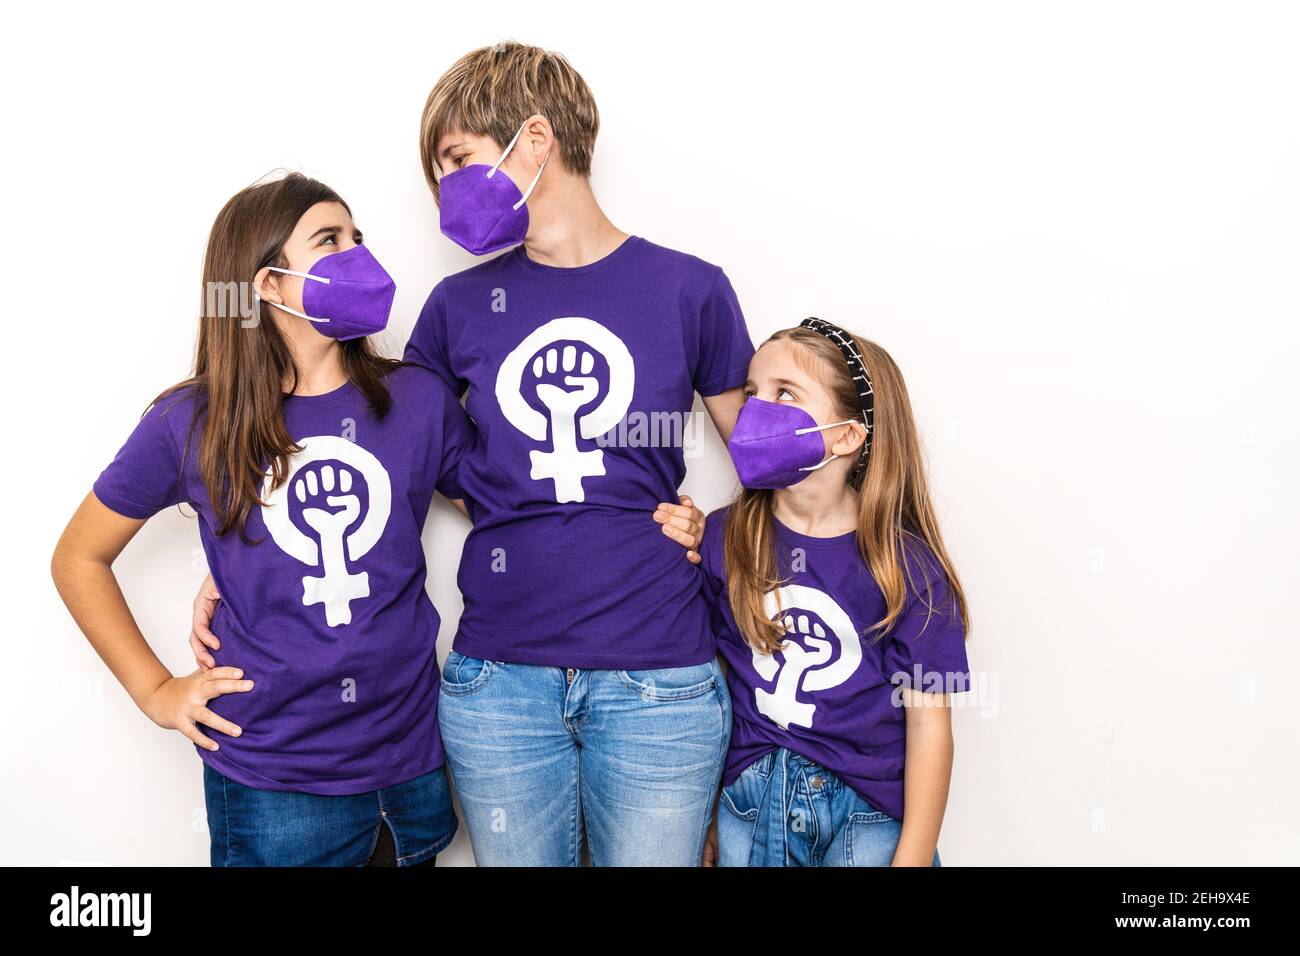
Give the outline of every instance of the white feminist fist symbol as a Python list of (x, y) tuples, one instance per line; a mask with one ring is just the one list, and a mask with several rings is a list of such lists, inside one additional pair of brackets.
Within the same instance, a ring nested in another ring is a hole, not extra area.
[[(332, 627), (352, 623), (351, 602), (370, 596), (368, 572), (351, 573), (347, 561), (356, 562), (378, 542), (387, 523), (391, 505), (390, 476), (376, 457), (365, 449), (341, 437), (326, 435), (298, 440), (302, 450), (292, 457), (287, 481), (271, 492), (269, 472), (264, 480), (262, 516), (273, 539), (281, 550), (310, 567), (320, 567), (323, 574), (302, 577), (304, 606), (324, 604), (327, 624)], [(365, 514), (351, 535), (347, 533), (361, 517), (361, 500), (353, 486), (358, 475), (366, 482), (368, 502)], [(302, 519), (316, 535), (308, 536), (292, 521), (290, 493), (300, 506)]]
[[(505, 418), (518, 430), (538, 442), (545, 442), (549, 433), (552, 449), (530, 451), (531, 479), (554, 481), (556, 502), (584, 502), (583, 479), (605, 475), (602, 450), (579, 450), (577, 438), (592, 440), (609, 431), (624, 417), (634, 390), (634, 362), (624, 342), (599, 323), (578, 316), (550, 320), (527, 336), (503, 361), (496, 380), (496, 397)], [(599, 382), (592, 374), (595, 363), (594, 352), (603, 356), (608, 368), (608, 387), (602, 401), (579, 419), (579, 411), (598, 397)], [(550, 414), (544, 415), (525, 400), (529, 387)], [(564, 387), (538, 379), (562, 373)], [(580, 349), (572, 343), (556, 349), (558, 342), (580, 342), (587, 347)]]
[[(769, 592), (765, 597), (765, 613), (772, 619), (781, 616), (788, 637), (780, 652), (783, 661), (778, 662), (775, 656), (753, 652), (753, 666), (763, 680), (776, 683), (771, 691), (760, 687), (755, 690), (757, 710), (785, 729), (792, 725), (812, 727), (816, 704), (797, 700), (797, 691), (806, 694), (839, 686), (856, 671), (862, 660), (862, 650), (859, 636), (847, 614), (824, 592), (810, 587), (791, 585)], [(840, 656), (832, 661), (835, 642), (840, 645)]]

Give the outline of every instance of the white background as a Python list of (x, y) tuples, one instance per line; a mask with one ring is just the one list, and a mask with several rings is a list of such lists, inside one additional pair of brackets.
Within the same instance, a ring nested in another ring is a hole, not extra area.
[[(180, 735), (159, 731), (136, 711), (71, 623), (48, 578), (48, 559), (61, 528), (154, 394), (187, 374), (195, 337), (203, 241), (218, 209), (233, 192), (281, 165), (322, 178), (342, 194), (400, 287), (386, 348), (397, 355), (431, 286), (472, 259), (441, 237), (418, 162), (417, 126), (426, 94), (441, 72), (467, 49), (511, 37), (565, 52), (594, 89), (603, 115), (593, 186), (616, 225), (726, 267), (758, 340), (816, 313), (885, 344), (908, 377), (946, 534), (973, 607), (970, 655), (983, 691), (955, 715), (956, 763), (941, 849), (945, 864), (1287, 863), (1300, 851), (1296, 814), (1297, 536), (1297, 262), (1300, 257), (1300, 34), (1282, 5), (1228, 3), (741, 4), (369, 3), (27, 6), (7, 12), (0, 61), (3, 95), (4, 424), (2, 566), (5, 691), (0, 697), (0, 844), (4, 863), (206, 864), (200, 761)], [(188, 670), (188, 607), (203, 570), (195, 521), (171, 510), (151, 521), (116, 566), (142, 627), (169, 667)], [(425, 534), (445, 655), (460, 606), (453, 578), (465, 525), (440, 505)], [(735, 484), (725, 451), (714, 437), (684, 484), (709, 509), (725, 503)], [(472, 863), (464, 831), (442, 861)]]

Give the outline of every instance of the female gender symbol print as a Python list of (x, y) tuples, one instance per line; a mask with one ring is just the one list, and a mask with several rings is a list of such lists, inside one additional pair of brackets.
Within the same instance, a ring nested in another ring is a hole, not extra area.
[[(327, 624), (331, 627), (352, 623), (351, 602), (370, 596), (368, 572), (350, 573), (347, 562), (357, 563), (380, 540), (391, 511), (391, 483), (388, 473), (376, 457), (366, 449), (339, 436), (323, 435), (297, 440), (302, 450), (292, 457), (287, 481), (272, 491), (269, 471), (263, 483), (263, 520), (278, 548), (304, 564), (322, 568), (323, 575), (302, 577), (304, 606), (324, 604)], [(309, 536), (293, 521), (291, 491), (302, 520), (315, 534)], [(363, 509), (363, 502), (355, 483), (357, 475), (365, 481), (364, 517), (349, 535)]]

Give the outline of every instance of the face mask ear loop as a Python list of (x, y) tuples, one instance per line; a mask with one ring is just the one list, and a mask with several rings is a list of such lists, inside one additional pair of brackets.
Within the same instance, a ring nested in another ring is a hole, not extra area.
[[(795, 434), (799, 435), (822, 431), (829, 428), (852, 424), (856, 423), (856, 420), (846, 420), (841, 422), (796, 429)], [(836, 455), (832, 455), (816, 465), (797, 469), (801, 471), (809, 472), (818, 470), (841, 456)]]
[[(280, 304), (263, 300), (258, 293), (254, 292), (255, 302), (263, 302), (282, 311), (315, 323), (328, 323), (330, 319), (313, 317)], [(272, 266), (268, 270), (296, 276), (330, 285), (329, 278)]]
[[(490, 179), (494, 176), (517, 142), (527, 125), (526, 120), (507, 145), (496, 163), (485, 176)], [(547, 156), (543, 161), (532, 181), (520, 200), (511, 207), (516, 211), (525, 204), (535, 188), (549, 159), (549, 151)]]
[(818, 470), (841, 456), (832, 455), (816, 465), (797, 469), (800, 471), (812, 472)]
[(847, 420), (836, 423), (830, 423), (823, 425), (806, 427), (794, 430), (796, 435), (801, 435), (813, 432), (821, 431), (830, 428), (842, 425), (853, 424), (857, 421), (856, 420)]
[(520, 200), (514, 204), (512, 208), (516, 211), (525, 204), (536, 186), (549, 159), (549, 152), (534, 178)]
[(270, 271), (274, 271), (320, 282), (326, 284), (330, 284), (330, 278), (324, 277), (302, 272), (271, 266), (266, 268)]
[(311, 322), (316, 323), (328, 323), (331, 321), (327, 318), (319, 318), (310, 316), (283, 305), (261, 299), (260, 296), (255, 296), (256, 302), (264, 302), (268, 305)]
[(507, 145), (496, 163), (492, 167), (486, 175), (486, 178), (492, 178), (511, 151), (518, 140), (527, 124), (526, 120)]

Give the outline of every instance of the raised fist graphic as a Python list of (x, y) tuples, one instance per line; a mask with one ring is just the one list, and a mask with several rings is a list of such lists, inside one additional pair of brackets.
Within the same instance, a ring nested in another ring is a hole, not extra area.
[[(604, 454), (600, 449), (580, 450), (579, 440), (592, 440), (610, 431), (626, 413), (634, 393), (635, 371), (632, 356), (619, 338), (599, 323), (583, 317), (556, 318), (531, 331), (504, 359), (498, 371), (495, 393), (504, 418), (515, 428), (539, 444), (550, 440), (550, 450), (530, 449), (531, 479), (553, 481), (556, 502), (584, 502), (584, 479), (605, 475)], [(596, 374), (598, 357), (608, 375), (604, 387)]]
[(554, 479), (557, 502), (583, 501), (582, 479), (606, 474), (601, 451), (580, 451), (577, 445), (577, 420), (579, 411), (598, 396), (599, 380), (592, 375), (595, 363), (594, 355), (584, 347), (579, 356), (577, 346), (570, 344), (558, 349), (553, 345), (536, 356), (531, 365), (536, 395), (549, 412), (549, 430), (552, 441), (552, 451), (530, 451), (531, 479)]
[(788, 638), (781, 651), (785, 664), (778, 670), (776, 687), (770, 692), (761, 688), (756, 689), (758, 710), (771, 717), (786, 728), (792, 723), (810, 727), (816, 706), (796, 700), (796, 692), (803, 679), (806, 670), (829, 663), (833, 650), (822, 624), (801, 611), (794, 615), (787, 615), (783, 621)]
[(361, 514), (360, 498), (352, 492), (354, 477), (352, 470), (340, 464), (336, 475), (334, 464), (317, 462), (301, 470), (293, 481), (295, 498), (304, 505), (301, 513), (304, 521), (316, 532), (320, 547), (323, 577), (303, 577), (303, 605), (325, 604), (327, 624), (334, 626), (351, 623), (350, 601), (370, 596), (368, 573), (353, 574), (348, 571), (344, 551), (345, 534)]
[(324, 605), (327, 625), (335, 627), (352, 623), (352, 602), (371, 596), (368, 573), (348, 571), (380, 540), (391, 510), (391, 485), (387, 471), (374, 455), (359, 445), (338, 436), (320, 435), (297, 439), (301, 450), (293, 457), (287, 481), (272, 490), (272, 475), (265, 477), (262, 517), (275, 543), (282, 551), (311, 568), (319, 568), (321, 575), (308, 574), (302, 578), (304, 606)]
[(760, 677), (775, 684), (769, 689), (758, 687), (754, 690), (757, 710), (785, 729), (794, 724), (811, 728), (816, 711), (815, 692), (839, 685), (856, 671), (862, 660), (861, 643), (855, 628), (845, 612), (823, 591), (800, 585), (790, 585), (770, 592), (765, 598), (765, 608), (774, 620), (779, 617), (788, 636), (777, 656), (753, 652), (753, 664)]

